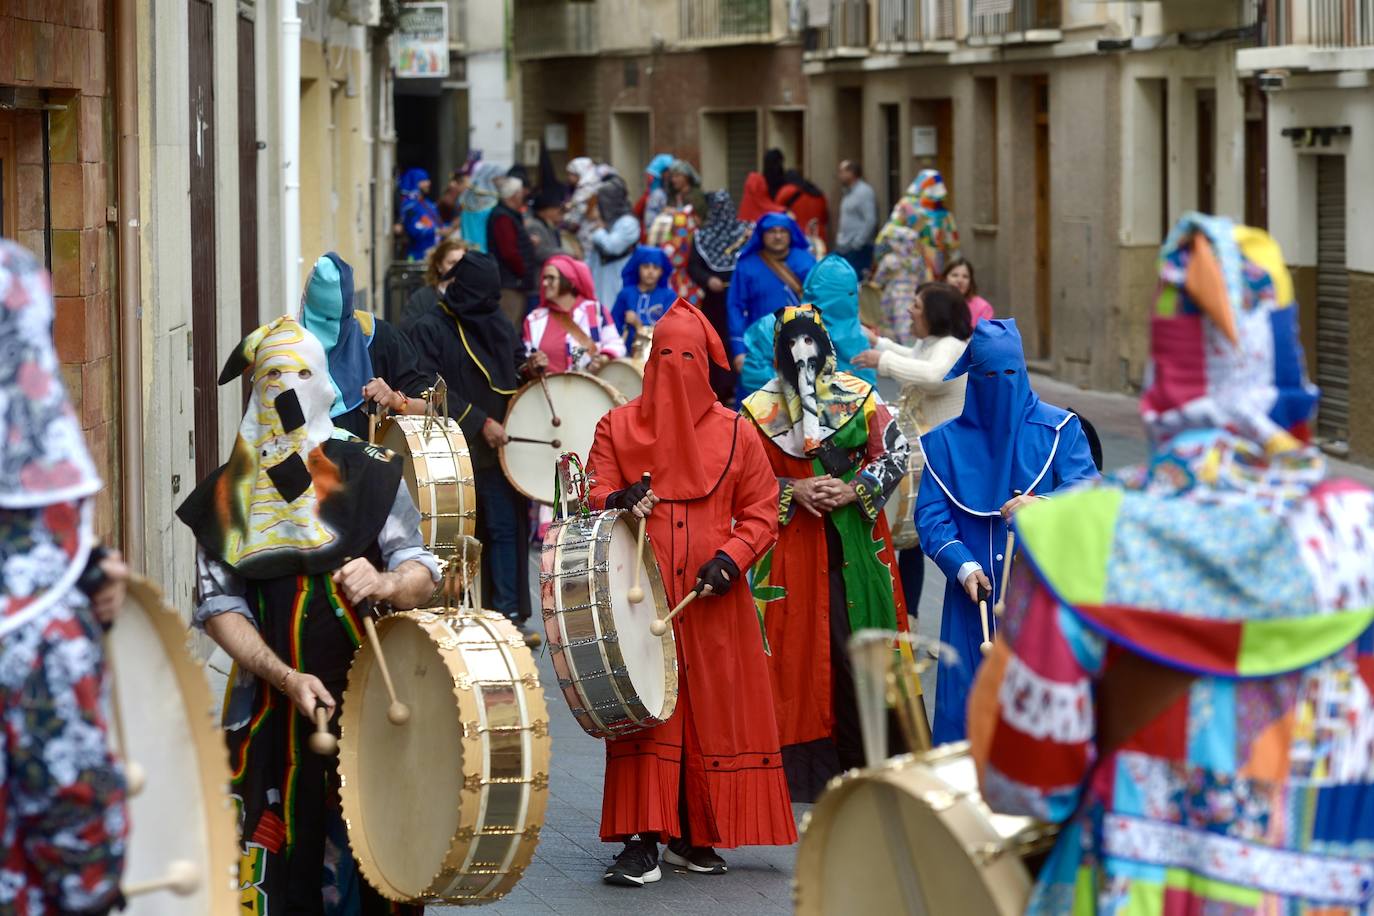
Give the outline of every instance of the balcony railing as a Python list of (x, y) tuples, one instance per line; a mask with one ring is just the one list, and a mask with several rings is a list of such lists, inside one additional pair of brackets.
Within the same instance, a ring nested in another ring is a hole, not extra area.
[[(1011, 0), (1003, 3), (987, 0), (968, 0), (968, 35), (971, 43), (998, 43), (1011, 40), (1027, 40), (1036, 32), (1057, 31), (1060, 27), (1060, 3), (1056, 0)], [(988, 7), (1000, 7), (1006, 11), (984, 12)]]
[(521, 58), (531, 58), (590, 55), (597, 53), (599, 43), (597, 4), (562, 0), (519, 0), (514, 5), (513, 35), (515, 55)]
[(1271, 46), (1300, 45), (1328, 48), (1374, 47), (1374, 0), (1264, 0), (1265, 12), (1265, 27), (1264, 43)]
[(956, 19), (955, 0), (877, 0), (877, 16), (876, 33), (873, 37), (875, 45), (906, 44), (953, 40), (956, 36)]
[(680, 28), (682, 40), (690, 42), (726, 42), (739, 39), (763, 39), (772, 35), (771, 0), (680, 0)]
[(808, 42), (807, 51), (832, 52), (847, 50), (866, 50), (869, 45), (869, 0), (829, 0), (829, 24), (812, 29), (813, 36)]

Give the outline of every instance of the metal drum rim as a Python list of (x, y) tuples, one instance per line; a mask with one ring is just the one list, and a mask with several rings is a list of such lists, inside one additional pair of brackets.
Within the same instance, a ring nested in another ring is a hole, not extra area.
[[(507, 449), (503, 447), (497, 450), (499, 462), (503, 474), (514, 489), (527, 499), (542, 505), (551, 505), (551, 502), (527, 491), (515, 480), (510, 471), (507, 460)], [(619, 406), (625, 402), (616, 389), (593, 374), (577, 371), (550, 374), (550, 378), (558, 376), (578, 376), (594, 383), (610, 395), (614, 406)], [(538, 388), (541, 381), (537, 378), (522, 384), (510, 398), (503, 421), (503, 427), (508, 427), (512, 410), (519, 399), (533, 388)], [(585, 461), (589, 456), (578, 456)]]

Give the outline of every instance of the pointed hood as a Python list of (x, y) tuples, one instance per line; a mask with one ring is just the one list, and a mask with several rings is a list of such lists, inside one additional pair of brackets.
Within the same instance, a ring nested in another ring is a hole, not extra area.
[(329, 252), (318, 259), (307, 280), (302, 299), (301, 322), (323, 346), (328, 363), (328, 376), (334, 386), (335, 397), (330, 416), (337, 417), (358, 408), (363, 402), (362, 390), (374, 376), (369, 351), (370, 340), (357, 320), (353, 308), (353, 272), (351, 266), (334, 252)]
[(695, 307), (680, 297), (655, 325), (653, 347), (645, 367), (643, 394), (629, 403), (612, 411), (609, 417), (619, 465), (626, 480), (638, 481), (645, 471), (651, 474), (654, 493), (667, 500), (686, 500), (702, 498), (713, 490), (727, 469), (733, 443), (716, 434), (706, 434), (701, 427), (719, 404), (710, 383), (710, 365), (727, 368), (726, 350), (707, 318)]
[(877, 382), (876, 372), (869, 369), (856, 369), (851, 362), (855, 356), (869, 348), (867, 339), (863, 333), (859, 316), (859, 279), (851, 264), (840, 255), (832, 253), (821, 260), (808, 274), (803, 289), (802, 301), (814, 304), (821, 314), (825, 328), (833, 344), (837, 369), (856, 375), (872, 384)]

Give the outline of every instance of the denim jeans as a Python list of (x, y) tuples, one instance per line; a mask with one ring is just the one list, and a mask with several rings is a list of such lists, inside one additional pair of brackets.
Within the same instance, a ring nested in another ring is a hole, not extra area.
[(486, 591), (495, 610), (512, 619), (519, 615), (518, 573), (521, 556), (519, 541), (520, 503), (518, 496), (499, 467), (474, 471), (478, 515), (486, 532), (484, 551), (487, 561), (483, 564), (490, 572)]

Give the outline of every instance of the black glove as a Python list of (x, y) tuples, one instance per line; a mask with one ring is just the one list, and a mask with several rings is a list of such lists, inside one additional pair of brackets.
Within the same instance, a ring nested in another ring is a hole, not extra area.
[(650, 484), (642, 480), (624, 489), (612, 493), (606, 500), (606, 509), (619, 509), (627, 511), (632, 511), (636, 504), (645, 498), (650, 490)]
[(89, 599), (108, 584), (109, 578), (99, 565), (111, 554), (109, 548), (103, 545), (98, 545), (90, 551), (86, 567), (75, 583), (77, 588)]
[(719, 596), (726, 594), (739, 578), (740, 572), (734, 561), (726, 554), (718, 551), (716, 555), (701, 566), (697, 573), (697, 587), (710, 586), (712, 595)]

